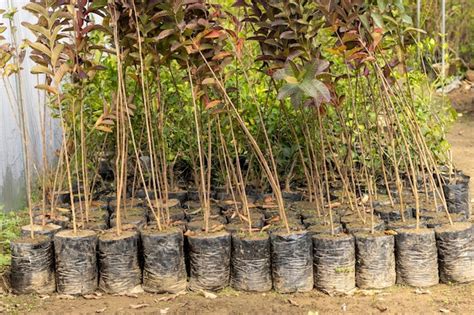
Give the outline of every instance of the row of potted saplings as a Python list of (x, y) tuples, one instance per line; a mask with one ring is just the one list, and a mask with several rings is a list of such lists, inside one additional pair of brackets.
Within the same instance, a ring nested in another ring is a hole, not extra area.
[(216, 291), (230, 286), (237, 290), (261, 292), (273, 289), (281, 293), (311, 291), (314, 287), (328, 293), (346, 293), (358, 287), (365, 289), (383, 289), (398, 283), (418, 287), (432, 286), (440, 282), (460, 283), (474, 280), (474, 255), (473, 226), (467, 222), (457, 222), (450, 226), (444, 226), (434, 229), (403, 229), (391, 234), (340, 234), (336, 235), (316, 234), (312, 236), (305, 231), (258, 233), (249, 234), (221, 232), (196, 234), (184, 236), (181, 230), (173, 229), (162, 231), (151, 229), (123, 231), (118, 237), (115, 233), (98, 234), (89, 230), (78, 231), (64, 230), (57, 233), (53, 237), (37, 236), (34, 243), (18, 240), (11, 243), (12, 254), (11, 285), (14, 293), (50, 293), (56, 291), (63, 294), (80, 295), (92, 293), (98, 288), (108, 293), (123, 293), (132, 291), (141, 285), (145, 291), (156, 293), (175, 293), (186, 289)]

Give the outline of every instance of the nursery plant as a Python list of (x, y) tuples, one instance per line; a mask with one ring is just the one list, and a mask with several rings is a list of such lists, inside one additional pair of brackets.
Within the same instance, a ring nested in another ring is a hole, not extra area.
[[(32, 177), (28, 159), (28, 134), (21, 88), (12, 88), (24, 145), (31, 238), (35, 237), (33, 224), (61, 223), (65, 229), (54, 236), (58, 290), (67, 294), (84, 294), (94, 290), (97, 282), (105, 292), (122, 293), (143, 282), (147, 291), (176, 293), (186, 286), (184, 247), (185, 239), (189, 250), (191, 288), (195, 290), (219, 290), (229, 284), (241, 290), (268, 291), (272, 284), (280, 292), (309, 291), (315, 278), (320, 288), (348, 292), (356, 286), (375, 286), (369, 266), (375, 263), (362, 248), (395, 246), (393, 236), (384, 235), (385, 224), (416, 228), (398, 237), (408, 244), (414, 235), (423, 234), (433, 250), (434, 233), (425, 232), (423, 218), (431, 216), (452, 226), (461, 215), (451, 197), (466, 180), (451, 164), (445, 135), (448, 107), (437, 104), (416, 52), (423, 33), (410, 16), (411, 6), (399, 1), (260, 0), (216, 1), (194, 0), (46, 0), (32, 1), (24, 7), (36, 18), (22, 24), (35, 38), (25, 41), (35, 65), (30, 71), (38, 77), (37, 91), (45, 95), (41, 139), (43, 143), (40, 216), (32, 209)], [(0, 64), (3, 76), (18, 75), (25, 52), (14, 42), (0, 47)], [(63, 138), (55, 161), (47, 160), (45, 122), (47, 112), (59, 121)], [(388, 275), (380, 286), (390, 286), (394, 282), (393, 256), (380, 251), (378, 265)], [(77, 292), (78, 280), (64, 276), (72, 265), (81, 265), (90, 278)], [(346, 248), (344, 254), (327, 260), (325, 252), (337, 247)], [(143, 251), (143, 277), (137, 257), (140, 238)], [(258, 248), (260, 265), (253, 269), (253, 247)], [(95, 246), (98, 242), (100, 277), (97, 281)], [(239, 270), (255, 270), (251, 280)], [(402, 245), (398, 249), (402, 256), (410, 249)], [(313, 274), (313, 262), (317, 269), (332, 271)], [(69, 253), (67, 242), (79, 244)], [(51, 251), (51, 242), (45, 241), (44, 251)], [(362, 249), (356, 259), (355, 245)], [(168, 268), (160, 268), (169, 260)]]

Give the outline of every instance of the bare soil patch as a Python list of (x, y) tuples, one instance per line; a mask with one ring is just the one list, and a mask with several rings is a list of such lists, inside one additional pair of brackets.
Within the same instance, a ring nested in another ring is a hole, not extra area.
[(471, 301), (473, 294), (474, 284), (466, 285), (438, 285), (428, 289), (420, 289), (398, 286), (382, 291), (357, 291), (351, 296), (336, 296), (332, 297), (317, 291), (295, 294), (279, 294), (274, 292), (253, 294), (238, 292), (230, 289), (226, 289), (216, 294), (216, 298), (204, 297), (203, 293), (189, 292), (180, 296), (166, 295), (139, 294), (135, 297), (131, 296), (95, 296), (95, 299), (80, 297), (72, 298), (68, 296), (53, 295), (49, 296), (15, 296), (11, 295), (2, 297), (0, 306), (5, 313), (52, 314), (92, 314), (96, 313), (111, 314), (311, 314), (311, 312), (322, 314), (336, 314), (340, 313), (355, 314), (376, 314), (380, 313), (391, 314), (397, 313), (426, 314), (449, 312), (453, 313), (470, 314), (474, 313), (474, 305)]
[(474, 88), (472, 88), (468, 91), (461, 89), (452, 92), (449, 96), (452, 101), (454, 108), (459, 112), (459, 118), (452, 127), (448, 135), (448, 140), (452, 147), (452, 153), (453, 161), (456, 167), (462, 170), (471, 177), (470, 192), (471, 198), (474, 198), (474, 126)]

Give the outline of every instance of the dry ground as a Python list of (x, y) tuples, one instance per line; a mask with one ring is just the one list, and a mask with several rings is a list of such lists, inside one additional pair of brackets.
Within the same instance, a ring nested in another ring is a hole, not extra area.
[[(0, 313), (57, 314), (129, 314), (133, 313), (154, 314), (317, 314), (334, 314), (338, 313), (357, 314), (399, 313), (408, 314), (426, 314), (443, 313), (474, 314), (474, 284), (466, 285), (439, 285), (422, 291), (411, 288), (398, 286), (379, 292), (360, 291), (351, 296), (332, 297), (316, 291), (308, 293), (283, 295), (272, 292), (264, 294), (252, 294), (242, 293), (227, 289), (218, 293), (214, 299), (208, 298), (199, 293), (189, 293), (179, 296), (140, 294), (136, 296), (101, 296), (96, 299), (75, 298), (71, 300), (64, 296), (26, 296), (0, 295)], [(454, 164), (474, 178), (474, 88), (469, 93), (462, 91), (452, 96), (455, 106), (462, 115), (454, 125), (449, 136), (453, 151)], [(471, 197), (474, 188), (472, 183), (471, 188)]]
[(104, 296), (93, 300), (89, 300), (79, 297), (72, 300), (56, 295), (42, 297), (32, 296), (7, 296), (1, 298), (7, 313), (50, 314), (183, 314), (322, 314), (382, 314), (433, 314), (447, 312), (462, 314), (474, 314), (474, 305), (471, 301), (474, 293), (474, 284), (469, 285), (439, 285), (422, 291), (411, 288), (398, 286), (379, 292), (357, 292), (352, 296), (334, 297), (315, 291), (308, 293), (293, 294), (285, 295), (272, 292), (264, 294), (254, 294), (242, 293), (227, 289), (217, 294), (215, 299), (206, 298), (198, 293), (188, 293), (167, 301), (162, 300), (173, 296), (163, 295), (139, 294), (138, 297), (110, 296)]
[(452, 96), (450, 95), (454, 106), (458, 112), (459, 117), (458, 119), (451, 129), (448, 135), (448, 139), (452, 147), (452, 156), (456, 167), (464, 171), (467, 175), (471, 176), (470, 194), (472, 199), (474, 196), (474, 87), (468, 91), (464, 91), (461, 89), (454, 91)]

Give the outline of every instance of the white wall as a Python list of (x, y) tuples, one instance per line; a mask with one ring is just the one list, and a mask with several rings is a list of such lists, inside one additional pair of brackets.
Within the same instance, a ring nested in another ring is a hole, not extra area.
[[(23, 168), (23, 154), (20, 129), (14, 115), (18, 116), (18, 110), (15, 104), (10, 104), (4, 80), (0, 78), (0, 208), (2, 204), (2, 199), (11, 198), (11, 196), (4, 196), (5, 192), (16, 194), (15, 198), (22, 197)], [(22, 65), (21, 77), (24, 101), (30, 145), (30, 164), (35, 176), (41, 171), (42, 163), (41, 127), (40, 118), (43, 113), (44, 93), (38, 97), (38, 92), (34, 87), (37, 83), (38, 77), (29, 72), (34, 63), (29, 59), (28, 52)], [(0, 0), (0, 9), (8, 9), (9, 3), (18, 10), (14, 20), (17, 27), (16, 36), (19, 44), (26, 38), (34, 40), (30, 31), (21, 26), (21, 21), (36, 22), (36, 18), (21, 8), (30, 0)], [(54, 152), (61, 137), (57, 122), (47, 116), (47, 120), (45, 125), (47, 143), (46, 148), (50, 160), (54, 160)], [(11, 39), (11, 32), (9, 27), (3, 35), (9, 42)], [(9, 81), (15, 91), (17, 85), (16, 78), (12, 76)], [(9, 26), (8, 20), (0, 17), (5, 26)], [(15, 207), (20, 205), (17, 200)]]

